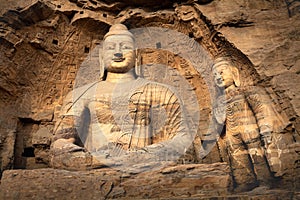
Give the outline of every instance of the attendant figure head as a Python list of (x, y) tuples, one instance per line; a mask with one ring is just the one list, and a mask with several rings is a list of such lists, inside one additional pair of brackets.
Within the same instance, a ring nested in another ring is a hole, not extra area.
[(220, 88), (224, 88), (226, 90), (234, 89), (235, 87), (239, 87), (240, 85), (239, 71), (238, 70), (228, 58), (224, 57), (220, 57), (215, 60), (215, 63), (212, 67), (212, 71), (214, 76), (214, 81), (216, 85)]

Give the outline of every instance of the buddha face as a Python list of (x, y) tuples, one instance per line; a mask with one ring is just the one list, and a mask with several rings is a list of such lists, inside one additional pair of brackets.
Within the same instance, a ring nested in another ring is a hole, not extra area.
[(218, 87), (222, 87), (227, 88), (231, 86), (234, 86), (234, 78), (231, 70), (231, 66), (228, 64), (224, 64), (218, 65), (213, 68), (214, 81)]
[(135, 67), (135, 59), (136, 57), (134, 49), (135, 48), (133, 39), (130, 36), (126, 35), (111, 35), (106, 38), (104, 42), (103, 51), (103, 60), (105, 69), (109, 72), (116, 73), (125, 73)]

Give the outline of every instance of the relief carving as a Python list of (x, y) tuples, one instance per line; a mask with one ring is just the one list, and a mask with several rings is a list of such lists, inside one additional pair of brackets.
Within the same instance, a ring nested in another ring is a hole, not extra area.
[(282, 115), (277, 112), (273, 103), (269, 96), (263, 88), (256, 86), (241, 86), (239, 71), (233, 64), (228, 57), (221, 57), (216, 59), (212, 69), (215, 82), (219, 90), (219, 94), (224, 94), (219, 96), (217, 105), (214, 109), (214, 116), (219, 125), (225, 125), (225, 134), (221, 136), (225, 144), (233, 177), (234, 186), (236, 191), (242, 190), (260, 185), (270, 185), (274, 180), (271, 171), (273, 163), (268, 155), (270, 143), (272, 145), (272, 138), (282, 131), (290, 124)]
[(143, 162), (144, 159), (155, 162), (160, 160), (171, 161), (174, 157), (182, 155), (191, 144), (193, 136), (187, 130), (182, 103), (175, 90), (166, 85), (143, 79), (141, 72), (137, 65), (137, 58), (133, 36), (123, 24), (116, 24), (111, 27), (109, 32), (104, 36), (103, 53), (100, 57), (101, 76), (99, 81), (74, 89), (66, 98), (61, 113), (61, 120), (56, 124), (54, 141), (51, 147), (51, 165), (56, 168), (77, 169), (83, 169), (97, 167), (105, 165), (118, 165)]

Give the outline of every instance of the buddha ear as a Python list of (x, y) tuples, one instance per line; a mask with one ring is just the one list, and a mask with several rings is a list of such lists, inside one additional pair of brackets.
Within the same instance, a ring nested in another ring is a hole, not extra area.
[(239, 70), (235, 67), (231, 66), (231, 70), (233, 77), (234, 83), (238, 88), (240, 85), (240, 81)]
[(104, 80), (105, 68), (103, 58), (103, 54), (102, 56), (101, 49), (102, 49), (100, 46), (99, 53), (99, 70), (100, 70), (99, 74), (99, 78), (100, 80)]
[(135, 50), (136, 55), (135, 68), (135, 72), (138, 77), (142, 78), (144, 77), (143, 75), (143, 71), (141, 61), (141, 56), (138, 52), (138, 50)]
[(104, 80), (105, 69), (104, 64), (102, 59), (100, 59), (100, 64), (99, 68), (100, 68), (99, 78), (100, 80)]

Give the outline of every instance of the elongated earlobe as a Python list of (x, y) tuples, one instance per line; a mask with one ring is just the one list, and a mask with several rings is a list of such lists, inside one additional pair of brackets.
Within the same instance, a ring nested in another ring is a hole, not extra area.
[(105, 70), (104, 64), (101, 58), (100, 63), (100, 67), (99, 65), (100, 71), (99, 79), (101, 80), (104, 80), (104, 76)]
[(101, 53), (101, 49), (99, 52), (99, 69), (100, 71), (99, 76), (99, 80), (104, 80), (105, 68), (103, 58)]
[(239, 70), (235, 67), (231, 66), (231, 70), (233, 77), (234, 83), (238, 88), (240, 85), (240, 81)]
[(139, 54), (138, 53), (136, 49), (136, 55), (135, 68), (135, 72), (138, 77), (142, 78), (144, 77), (143, 75), (143, 71), (141, 63), (141, 55)]

